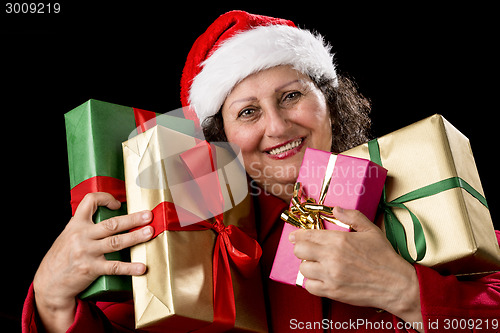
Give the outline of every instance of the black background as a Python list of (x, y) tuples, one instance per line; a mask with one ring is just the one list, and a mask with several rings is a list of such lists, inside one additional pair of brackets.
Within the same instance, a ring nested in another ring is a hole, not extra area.
[(19, 331), (23, 300), (40, 261), (71, 216), (65, 132), (63, 114), (91, 98), (158, 112), (166, 112), (179, 107), (179, 81), (186, 56), (193, 42), (217, 16), (231, 9), (243, 9), (254, 13), (291, 19), (301, 27), (319, 31), (334, 46), (339, 71), (354, 78), (363, 94), (372, 100), (373, 135), (379, 136), (436, 113), (442, 114), (470, 139), (484, 189), (496, 227), (500, 227), (500, 212), (496, 204), (500, 198), (497, 189), (500, 184), (497, 173), (498, 95), (497, 35), (493, 29), (493, 8), (464, 5), (448, 7), (429, 5), (379, 6), (354, 3), (341, 5), (334, 1), (322, 5), (311, 1), (270, 4), (236, 5), (199, 4), (194, 2), (169, 3), (141, 1), (94, 3), (62, 2), (60, 14), (5, 14), (5, 7), (1, 8), (0, 52), (1, 68), (0, 104), (3, 132), (0, 152), (3, 169), (2, 227), (0, 251), (2, 280), (0, 308), (0, 326), (3, 331)]

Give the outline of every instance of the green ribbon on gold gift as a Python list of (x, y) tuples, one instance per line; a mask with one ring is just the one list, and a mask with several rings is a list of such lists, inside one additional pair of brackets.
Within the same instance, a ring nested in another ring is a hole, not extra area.
[[(405, 194), (389, 202), (387, 202), (385, 185), (383, 191), (380, 206), (384, 213), (384, 219), (386, 235), (396, 252), (399, 252), (402, 257), (410, 263), (414, 263), (422, 260), (426, 253), (426, 241), (421, 222), (415, 214), (403, 204), (407, 202), (431, 196), (453, 188), (463, 188), (487, 208), (488, 206), (485, 197), (482, 195), (463, 179), (459, 177), (451, 177), (423, 187)], [(410, 215), (413, 223), (414, 235), (414, 242), (417, 254), (417, 258), (413, 259), (408, 250), (406, 234), (404, 227), (394, 213), (392, 209), (405, 209)], [(370, 156), (370, 160), (382, 166), (379, 144), (377, 138), (368, 142), (368, 148)]]

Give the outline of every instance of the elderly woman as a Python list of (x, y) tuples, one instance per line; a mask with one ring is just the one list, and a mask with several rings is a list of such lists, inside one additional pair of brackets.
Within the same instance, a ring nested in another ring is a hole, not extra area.
[[(442, 331), (456, 329), (454, 322), (466, 321), (485, 331), (499, 329), (500, 307), (500, 272), (472, 281), (463, 282), (452, 276), (442, 276), (430, 268), (409, 264), (395, 252), (379, 228), (358, 211), (335, 208), (334, 215), (357, 231), (352, 233), (318, 230), (298, 231), (291, 234), (290, 241), (295, 244), (295, 255), (304, 261), (299, 268), (306, 278), (305, 289), (274, 282), (268, 278), (283, 224), (278, 215), (287, 207), (305, 150), (309, 147), (338, 153), (367, 141), (369, 103), (357, 93), (352, 82), (336, 73), (330, 49), (320, 36), (298, 28), (290, 21), (234, 11), (220, 16), (195, 43), (188, 56), (181, 83), (181, 100), (185, 108), (186, 117), (199, 121), (208, 140), (217, 141), (226, 140), (240, 147), (255, 196), (259, 242), (263, 249), (262, 265), (269, 328), (273, 333), (301, 329), (309, 331), (337, 330), (364, 331)], [(33, 332), (44, 329), (48, 332), (98, 332), (133, 331), (134, 323), (132, 302), (95, 304), (75, 298), (95, 279), (104, 274), (141, 275), (147, 270), (143, 264), (105, 261), (103, 254), (144, 242), (151, 238), (151, 212), (147, 211), (120, 217), (94, 225), (91, 217), (98, 205), (117, 210), (120, 204), (108, 193), (96, 193), (85, 196), (74, 216), (42, 261), (28, 295), (23, 314), (23, 330)], [(135, 227), (143, 227), (130, 233), (117, 234)]]

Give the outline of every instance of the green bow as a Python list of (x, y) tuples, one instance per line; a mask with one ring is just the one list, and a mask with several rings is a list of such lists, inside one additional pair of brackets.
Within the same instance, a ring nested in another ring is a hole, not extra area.
[[(422, 260), (426, 253), (426, 240), (421, 223), (417, 216), (408, 209), (403, 203), (431, 196), (453, 188), (463, 188), (479, 201), (488, 209), (487, 201), (482, 195), (463, 179), (459, 177), (451, 177), (423, 187), (405, 194), (389, 202), (386, 200), (386, 191), (384, 185), (380, 207), (384, 212), (384, 220), (386, 231), (386, 235), (396, 252), (399, 252), (402, 257), (410, 263), (414, 263)], [(410, 215), (413, 223), (414, 235), (414, 242), (417, 254), (417, 258), (413, 259), (408, 250), (406, 234), (403, 226), (394, 213), (393, 210), (398, 208), (406, 210)], [(368, 147), (370, 156), (370, 160), (382, 166), (379, 144), (377, 138), (368, 142)]]

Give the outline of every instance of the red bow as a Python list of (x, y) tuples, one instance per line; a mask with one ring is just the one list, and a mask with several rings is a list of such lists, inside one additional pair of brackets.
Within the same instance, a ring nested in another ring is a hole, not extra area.
[[(237, 227), (233, 225), (225, 226), (223, 222), (223, 213), (224, 203), (210, 145), (205, 140), (193, 148), (180, 155), (182, 159), (200, 190), (199, 193), (203, 200), (198, 204), (211, 212), (214, 217), (213, 223), (206, 220), (186, 225), (180, 222), (179, 216), (190, 221), (196, 221), (196, 217), (173, 203), (163, 202), (152, 210), (154, 218), (151, 224), (154, 228), (154, 238), (165, 230), (176, 231), (192, 231), (213, 229), (217, 234), (213, 257), (213, 265), (214, 319), (213, 324), (201, 329), (202, 331), (217, 332), (229, 330), (234, 327), (236, 315), (234, 294), (230, 268), (230, 258), (234, 266), (243, 276), (247, 277), (251, 275), (257, 266), (262, 253), (260, 246), (256, 240), (250, 237)], [(211, 163), (206, 163), (208, 155)]]

